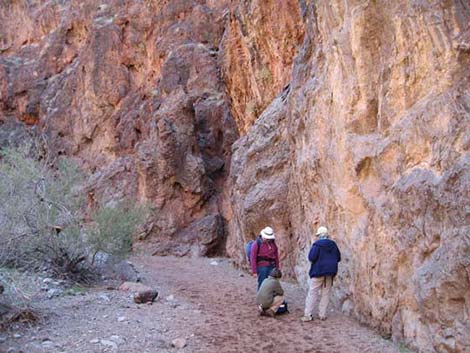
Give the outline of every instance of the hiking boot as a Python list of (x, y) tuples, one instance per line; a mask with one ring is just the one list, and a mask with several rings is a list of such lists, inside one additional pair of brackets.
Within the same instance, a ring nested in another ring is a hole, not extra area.
[(264, 310), (261, 304), (258, 306), (258, 311), (260, 314), (264, 312)]
[(311, 315), (305, 315), (301, 317), (300, 320), (304, 322), (308, 322), (313, 320), (313, 319)]
[(325, 321), (327, 318), (325, 316), (321, 316), (318, 318), (322, 321)]
[(269, 309), (264, 311), (265, 316), (272, 317), (272, 319), (275, 315), (274, 311), (273, 311)]

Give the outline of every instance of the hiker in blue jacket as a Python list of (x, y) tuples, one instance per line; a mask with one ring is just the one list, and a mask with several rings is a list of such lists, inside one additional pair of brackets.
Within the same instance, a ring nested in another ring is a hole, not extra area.
[(326, 312), (330, 297), (330, 293), (333, 283), (333, 279), (336, 275), (338, 271), (338, 264), (341, 260), (341, 254), (335, 242), (329, 239), (327, 227), (322, 226), (317, 229), (316, 235), (319, 239), (313, 244), (309, 252), (308, 258), (311, 263), (309, 274), (310, 278), (309, 283), (309, 288), (305, 305), (304, 316), (300, 319), (303, 321), (313, 321), (312, 313), (315, 305), (318, 299), (318, 293), (321, 289), (321, 297), (319, 305), (319, 316), (320, 320), (326, 320)]

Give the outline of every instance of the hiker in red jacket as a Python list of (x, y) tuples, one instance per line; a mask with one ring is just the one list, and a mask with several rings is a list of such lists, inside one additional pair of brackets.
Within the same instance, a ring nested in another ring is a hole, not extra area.
[(274, 268), (280, 269), (279, 266), (279, 262), (278, 249), (275, 243), (275, 235), (271, 227), (266, 227), (260, 233), (262, 241), (260, 242), (257, 241), (253, 243), (250, 255), (250, 259), (251, 269), (254, 277), (258, 276), (258, 291), (264, 279), (266, 279)]

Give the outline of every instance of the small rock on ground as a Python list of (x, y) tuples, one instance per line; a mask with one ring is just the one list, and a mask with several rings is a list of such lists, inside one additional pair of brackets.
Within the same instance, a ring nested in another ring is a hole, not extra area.
[(172, 346), (179, 349), (184, 348), (186, 345), (187, 344), (185, 339), (181, 338), (177, 338), (172, 341)]

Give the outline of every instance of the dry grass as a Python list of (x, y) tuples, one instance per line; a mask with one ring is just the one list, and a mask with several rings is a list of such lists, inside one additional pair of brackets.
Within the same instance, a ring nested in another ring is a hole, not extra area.
[(34, 299), (39, 295), (40, 289), (40, 285), (38, 279), (25, 273), (10, 269), (0, 268), (0, 283), (4, 286), (4, 291), (0, 296), (0, 330), (7, 330), (11, 325), (16, 323), (27, 324), (34, 324), (41, 320), (41, 315), (33, 306)]
[(12, 307), (9, 312), (4, 315), (0, 316), (0, 330), (7, 330), (14, 324), (18, 323), (26, 325), (31, 325), (36, 324), (40, 322), (42, 317), (39, 312), (31, 308), (27, 309), (23, 309), (14, 307)]

